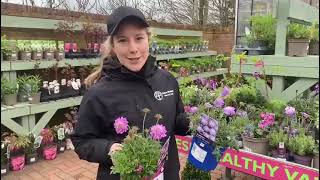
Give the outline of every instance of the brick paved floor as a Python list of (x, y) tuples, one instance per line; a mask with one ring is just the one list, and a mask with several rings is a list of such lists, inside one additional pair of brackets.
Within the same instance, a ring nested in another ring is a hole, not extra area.
[[(20, 171), (10, 171), (6, 176), (2, 176), (3, 180), (65, 180), (95, 180), (98, 166), (98, 164), (94, 163), (90, 163), (86, 161), (79, 159), (75, 152), (71, 150), (67, 150), (66, 152), (59, 154), (55, 160), (43, 160), (41, 159), (37, 162), (31, 165), (26, 165), (24, 169)], [(212, 173), (212, 180), (216, 180), (221, 179), (223, 172), (224, 174), (225, 167), (217, 167)], [(250, 177), (238, 172), (233, 172), (234, 177), (235, 175), (235, 180), (253, 180), (254, 178), (250, 176)], [(186, 160), (186, 156), (181, 155), (180, 157), (181, 167), (181, 171), (185, 164)]]

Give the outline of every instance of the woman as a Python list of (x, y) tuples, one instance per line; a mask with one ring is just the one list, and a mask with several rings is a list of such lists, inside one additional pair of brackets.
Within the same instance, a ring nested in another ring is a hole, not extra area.
[[(170, 142), (168, 159), (164, 168), (164, 180), (178, 180), (180, 167), (176, 143), (174, 135), (186, 135), (189, 128), (189, 122), (186, 117), (184, 111), (184, 107), (180, 98), (178, 83), (174, 77), (167, 72), (157, 68), (155, 65), (155, 58), (149, 55), (149, 40), (150, 34), (147, 23), (144, 16), (139, 10), (128, 7), (119, 7), (109, 16), (107, 25), (109, 36), (104, 45), (104, 58), (98, 70), (90, 75), (86, 80), (86, 85), (91, 86), (83, 97), (79, 111), (79, 118), (72, 136), (72, 141), (75, 147), (75, 151), (81, 159), (100, 164), (98, 170), (97, 179), (106, 180), (120, 180), (120, 175), (110, 174), (110, 168), (112, 164), (109, 154), (121, 149), (121, 143), (125, 136), (116, 134), (113, 125), (115, 119), (121, 115), (127, 118), (130, 126), (138, 126), (141, 130), (143, 117), (141, 111), (144, 107), (150, 109), (153, 114), (161, 114), (163, 118), (158, 122), (165, 125), (168, 132), (167, 135), (171, 137)], [(157, 123), (151, 118), (146, 121), (145, 127), (148, 128)], [(165, 137), (162, 141), (162, 143), (166, 141)]]

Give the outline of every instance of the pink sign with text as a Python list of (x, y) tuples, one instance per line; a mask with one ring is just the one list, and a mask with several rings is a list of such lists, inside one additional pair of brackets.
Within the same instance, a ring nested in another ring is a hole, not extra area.
[[(219, 165), (220, 165), (258, 177), (265, 179), (271, 180), (276, 179), (287, 180), (319, 180), (319, 170), (312, 168), (285, 161), (278, 160), (274, 158), (253, 153), (249, 152), (241, 151), (243, 150), (238, 151), (233, 149), (227, 149), (223, 156), (221, 158)], [(188, 137), (176, 136), (176, 139), (179, 152), (180, 153), (188, 154), (190, 149), (192, 138)]]

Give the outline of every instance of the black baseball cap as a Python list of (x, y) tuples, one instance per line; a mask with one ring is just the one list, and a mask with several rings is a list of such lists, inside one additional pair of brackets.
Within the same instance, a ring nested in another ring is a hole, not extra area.
[(113, 35), (117, 32), (119, 24), (125, 19), (129, 17), (137, 18), (140, 22), (141, 20), (142, 25), (146, 27), (150, 27), (149, 26), (142, 12), (139, 10), (135, 8), (125, 6), (121, 6), (116, 9), (108, 16), (107, 23), (107, 27), (108, 35)]

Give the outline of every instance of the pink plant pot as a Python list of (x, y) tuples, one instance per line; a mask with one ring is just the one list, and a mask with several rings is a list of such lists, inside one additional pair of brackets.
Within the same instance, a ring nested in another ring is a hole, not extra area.
[(55, 145), (49, 145), (43, 148), (43, 158), (46, 160), (52, 160), (56, 158), (57, 154), (57, 146)]
[(24, 155), (20, 155), (20, 156), (11, 157), (10, 160), (10, 169), (13, 171), (18, 171), (23, 169), (25, 165), (25, 157)]

